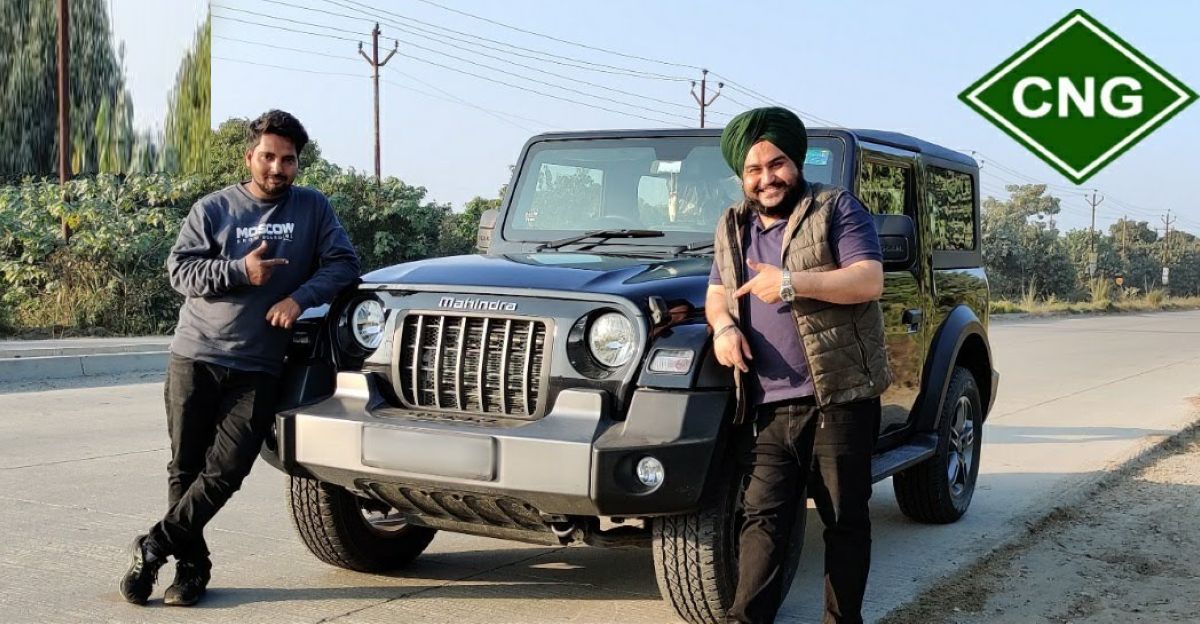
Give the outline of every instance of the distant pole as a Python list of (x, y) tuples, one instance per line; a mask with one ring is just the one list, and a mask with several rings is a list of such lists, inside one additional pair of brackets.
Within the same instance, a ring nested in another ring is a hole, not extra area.
[(373, 72), (374, 94), (374, 146), (375, 178), (377, 186), (381, 181), (380, 110), (379, 69), (386, 64), (398, 50), (398, 40), (393, 49), (381, 63), (379, 59), (379, 38), (381, 31), (377, 22), (372, 32), (372, 54), (369, 58), (363, 51), (361, 41), (359, 45), (359, 52), (372, 68)]
[(1128, 217), (1126, 213), (1123, 217), (1121, 224), (1121, 255), (1123, 260), (1127, 261), (1127, 240), (1126, 229), (1128, 222)]
[[(70, 149), (70, 121), (69, 117), (70, 103), (69, 78), (69, 11), (68, 0), (58, 0), (58, 74), (57, 78), (58, 96), (59, 154), (59, 166), (60, 188), (64, 201), (67, 197), (67, 183), (70, 177), (71, 158)], [(69, 241), (72, 233), (64, 213), (61, 222), (61, 230), (64, 241)]]
[(1085, 193), (1085, 197), (1091, 207), (1091, 225), (1089, 231), (1089, 258), (1088, 262), (1089, 272), (1089, 276), (1093, 276), (1095, 271), (1096, 264), (1095, 241), (1095, 223), (1096, 207), (1105, 199), (1101, 195), (1097, 200), (1097, 193), (1094, 188), (1092, 194), (1089, 199)]
[(1163, 246), (1162, 261), (1164, 267), (1168, 266), (1170, 259), (1170, 238), (1169, 238), (1171, 226), (1178, 218), (1171, 218), (1169, 208), (1165, 216), (1166, 217), (1160, 217), (1164, 224)]
[(691, 95), (700, 107), (700, 128), (705, 128), (705, 115), (707, 107), (712, 105), (720, 94), (720, 90), (724, 87), (723, 82), (718, 82), (718, 89), (709, 99), (706, 92), (707, 84), (706, 80), (708, 71), (707, 69), (702, 69), (702, 78), (700, 82), (701, 91), (698, 96), (695, 91), (696, 81), (691, 81)]

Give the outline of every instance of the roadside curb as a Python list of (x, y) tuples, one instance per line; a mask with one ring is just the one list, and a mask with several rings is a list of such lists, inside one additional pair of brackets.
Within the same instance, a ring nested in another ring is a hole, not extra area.
[[(995, 562), (1009, 560), (1034, 542), (1042, 532), (1069, 518), (1073, 509), (1085, 503), (1099, 493), (1116, 485), (1131, 475), (1178, 450), (1183, 440), (1197, 435), (1200, 429), (1200, 400), (1194, 397), (1187, 400), (1193, 405), (1190, 422), (1174, 433), (1149, 439), (1124, 457), (1115, 461), (1105, 470), (1081, 476), (1054, 495), (1058, 502), (1019, 519), (1023, 526), (962, 565), (960, 570), (940, 577), (928, 579), (924, 586), (909, 599), (894, 606), (879, 618), (880, 624), (894, 624), (902, 622), (919, 621), (936, 623), (947, 621), (946, 614), (926, 612), (922, 609), (926, 597), (937, 591), (946, 591), (949, 586), (970, 584), (975, 571), (982, 570)], [(958, 587), (959, 595), (973, 590)], [(986, 600), (986, 595), (976, 597)]]
[(17, 382), (56, 379), (64, 379), (152, 371), (165, 369), (168, 357), (168, 350), (127, 353), (96, 353), (80, 355), (39, 356), (29, 357), (0, 358), (0, 382)]
[(1200, 307), (1180, 307), (1176, 308), (1149, 310), (1116, 310), (1108, 311), (1096, 310), (1076, 312), (1066, 311), (1043, 313), (1020, 312), (990, 313), (988, 319), (1000, 322), (1011, 322), (1031, 320), (1055, 320), (1071, 318), (1088, 318), (1162, 314), (1198, 311)]

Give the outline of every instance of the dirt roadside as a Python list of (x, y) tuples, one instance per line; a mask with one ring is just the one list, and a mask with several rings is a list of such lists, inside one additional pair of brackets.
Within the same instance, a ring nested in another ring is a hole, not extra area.
[[(1135, 622), (1200, 622), (1200, 487), (1200, 425), (1194, 425), (1145, 456), (1104, 479), (1090, 497), (1075, 506), (1058, 509), (1032, 526), (1027, 534), (952, 577), (944, 579), (916, 599), (880, 620), (881, 624), (963, 624), (1044, 622), (1101, 624)], [(1192, 401), (1200, 409), (1200, 398)]]

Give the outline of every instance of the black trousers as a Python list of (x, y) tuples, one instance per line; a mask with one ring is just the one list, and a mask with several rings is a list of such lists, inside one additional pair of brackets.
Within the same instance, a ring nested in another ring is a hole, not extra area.
[(252, 467), (273, 420), (278, 384), (277, 378), (267, 373), (238, 370), (171, 354), (164, 391), (172, 457), (168, 465), (168, 512), (149, 532), (149, 544), (157, 553), (207, 566), (209, 552), (203, 534), (204, 527), (239, 488)]
[(742, 442), (749, 475), (743, 499), (745, 519), (740, 536), (738, 583), (729, 617), (736, 622), (773, 622), (788, 588), (783, 585), (783, 567), (790, 541), (804, 536), (791, 534), (797, 513), (806, 513), (806, 486), (812, 481), (812, 495), (824, 524), (824, 595), (825, 609), (824, 622), (862, 622), (861, 609), (870, 565), (871, 531), (868, 502), (871, 494), (871, 459), (879, 425), (881, 405), (878, 398), (819, 409), (810, 399), (763, 405), (756, 411), (756, 421)]

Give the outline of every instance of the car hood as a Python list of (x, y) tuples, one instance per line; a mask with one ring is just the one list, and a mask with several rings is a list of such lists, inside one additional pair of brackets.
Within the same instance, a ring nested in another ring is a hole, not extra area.
[(472, 255), (437, 258), (406, 263), (373, 271), (363, 276), (363, 284), (438, 285), (477, 287), (484, 293), (489, 288), (522, 288), (611, 294), (635, 299), (657, 294), (667, 300), (687, 299), (695, 307), (702, 307), (712, 260), (707, 256), (691, 256), (679, 258), (655, 258), (563, 252), (535, 253), (503, 255)]

